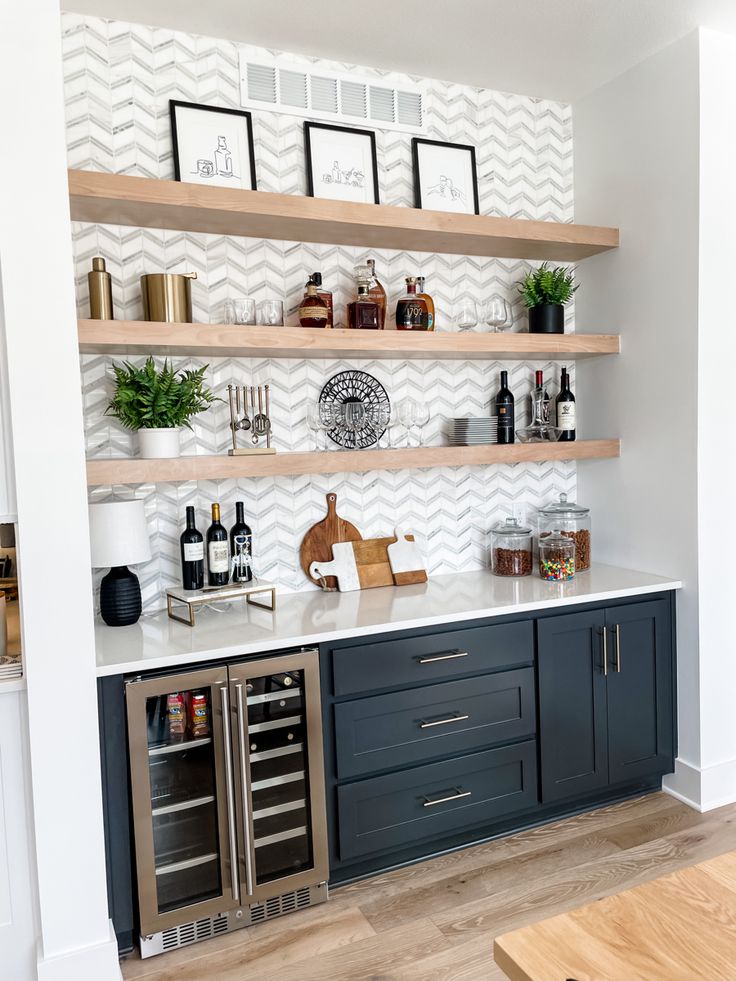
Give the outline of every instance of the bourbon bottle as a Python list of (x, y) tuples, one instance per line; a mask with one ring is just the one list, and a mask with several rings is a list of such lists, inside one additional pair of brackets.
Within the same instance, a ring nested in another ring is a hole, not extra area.
[(428, 324), (427, 331), (435, 331), (435, 307), (433, 299), (429, 294), (425, 292), (425, 277), (420, 275), (417, 279), (418, 292), (417, 294), (420, 299), (424, 299), (427, 304), (428, 310)]
[(311, 274), (310, 280), (317, 286), (317, 295), (325, 301), (328, 313), (326, 327), (333, 328), (333, 293), (322, 288), (322, 276), (321, 272), (315, 272)]
[(318, 294), (317, 285), (310, 279), (307, 284), (304, 297), (298, 311), (298, 315), (301, 326), (307, 328), (323, 328), (327, 326), (328, 318), (327, 304)]
[(415, 330), (428, 331), (429, 314), (428, 305), (425, 299), (417, 296), (417, 277), (406, 277), (407, 293), (398, 300), (396, 310), (396, 330)]
[(375, 260), (369, 258), (366, 263), (370, 270), (370, 281), (368, 294), (371, 300), (377, 304), (379, 312), (378, 329), (384, 329), (387, 300), (385, 289), (375, 275)]
[(370, 296), (370, 290), (369, 271), (366, 266), (366, 278), (359, 278), (357, 298), (348, 304), (347, 310), (348, 314), (348, 329), (370, 329), (375, 330), (379, 329), (379, 318), (380, 314), (378, 304)]

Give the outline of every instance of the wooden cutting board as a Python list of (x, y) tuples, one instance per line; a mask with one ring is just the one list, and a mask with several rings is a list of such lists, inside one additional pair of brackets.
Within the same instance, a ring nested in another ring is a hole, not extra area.
[(397, 528), (397, 540), (386, 547), (395, 585), (405, 585), (427, 582), (427, 575), (417, 546), (412, 535), (401, 534)]
[[(309, 571), (310, 578), (318, 582), (320, 574), (326, 579), (336, 577), (340, 591), (345, 591), (395, 585), (395, 580), (388, 554), (388, 547), (397, 541), (395, 537), (363, 540), (333, 546), (333, 560), (326, 562), (316, 562)], [(407, 541), (413, 543), (413, 536), (406, 536)]]
[(310, 572), (310, 566), (315, 562), (327, 563), (333, 560), (332, 546), (336, 543), (358, 541), (362, 540), (362, 535), (352, 523), (338, 516), (336, 494), (329, 492), (326, 496), (327, 506), (327, 514), (325, 518), (313, 526), (306, 534), (302, 542), (300, 552), (300, 562), (305, 575), (312, 581), (326, 589), (333, 590), (338, 588), (337, 578), (333, 575), (325, 576), (324, 584)]

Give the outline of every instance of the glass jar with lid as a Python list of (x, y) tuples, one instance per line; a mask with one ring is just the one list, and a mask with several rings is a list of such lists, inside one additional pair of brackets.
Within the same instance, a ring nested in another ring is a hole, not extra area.
[(541, 546), (542, 540), (554, 530), (574, 540), (576, 548), (576, 571), (580, 572), (588, 570), (591, 565), (591, 532), (590, 509), (568, 500), (567, 495), (562, 493), (557, 501), (539, 509), (539, 541)]
[(520, 525), (516, 518), (510, 517), (503, 522), (497, 523), (491, 530), (491, 565), (492, 571), (495, 575), (505, 577), (519, 577), (531, 575), (533, 566), (532, 529)]
[(539, 574), (542, 579), (548, 581), (568, 581), (574, 579), (576, 568), (575, 554), (576, 550), (574, 538), (567, 535), (559, 529), (554, 529), (539, 540)]

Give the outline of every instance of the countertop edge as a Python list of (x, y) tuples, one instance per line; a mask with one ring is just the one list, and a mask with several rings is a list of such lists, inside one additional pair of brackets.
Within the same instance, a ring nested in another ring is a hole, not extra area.
[(333, 641), (482, 619), (494, 618), (556, 608), (562, 609), (586, 604), (671, 591), (682, 588), (682, 581), (664, 579), (656, 583), (592, 592), (583, 596), (559, 597), (501, 606), (480, 608), (452, 613), (444, 613), (416, 618), (346, 628), (318, 630), (305, 634), (295, 634), (270, 643), (262, 640), (215, 648), (203, 648), (199, 650), (111, 664), (97, 664), (96, 676), (100, 678), (140, 672), (147, 672), (212, 660), (220, 660), (257, 654), (266, 654), (279, 650), (310, 646)]

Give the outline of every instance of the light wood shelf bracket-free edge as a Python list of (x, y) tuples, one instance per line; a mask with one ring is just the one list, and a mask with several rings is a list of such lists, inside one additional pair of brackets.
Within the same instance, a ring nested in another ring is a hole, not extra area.
[(77, 170), (69, 170), (71, 218), (76, 221), (305, 242), (435, 253), (574, 262), (619, 246), (619, 229), (558, 222), (457, 214), (386, 205), (363, 204), (267, 192), (204, 186), (198, 184)]
[(81, 353), (138, 354), (244, 357), (403, 359), (490, 359), (544, 360), (554, 358), (578, 359), (621, 352), (619, 335), (498, 333), (478, 332), (433, 332), (313, 330), (296, 327), (271, 327), (206, 324), (168, 324), (138, 321), (106, 321), (81, 319), (78, 323), (79, 344)]
[(106, 458), (88, 460), (87, 465), (88, 486), (129, 485), (270, 476), (286, 476), (334, 473), (520, 463), (551, 461), (614, 458), (620, 456), (620, 441), (616, 439), (577, 440), (572, 443), (545, 443), (459, 447), (434, 446), (398, 449), (354, 450), (302, 453), (285, 452), (266, 457), (188, 456), (169, 459)]

